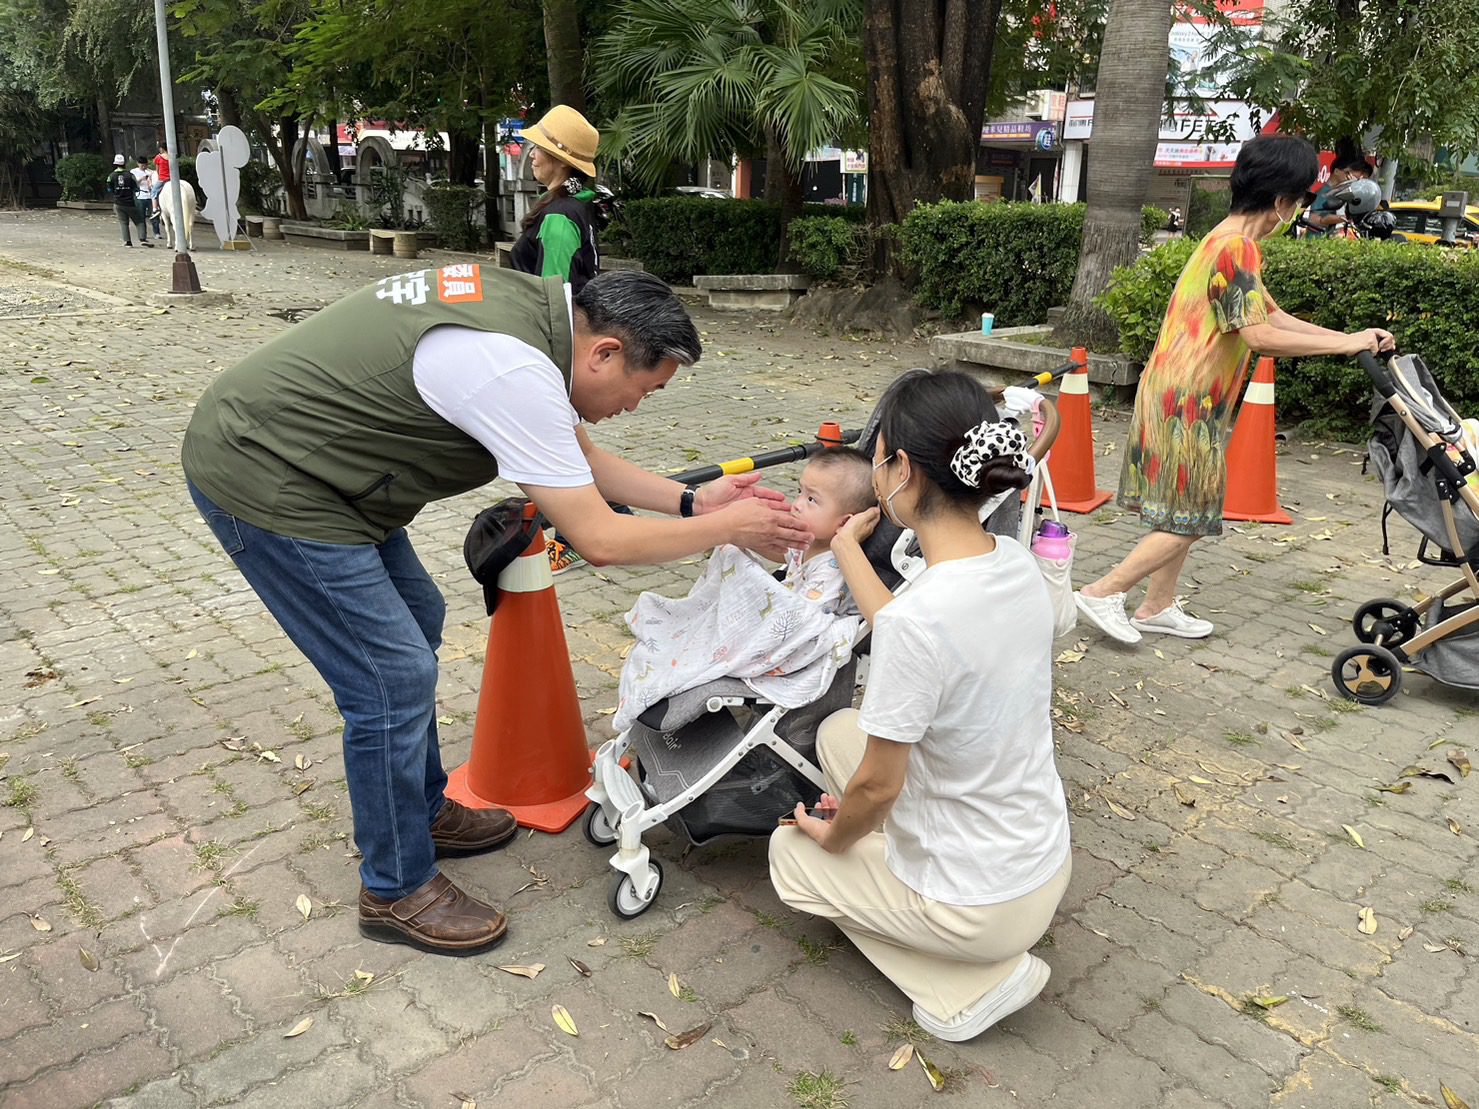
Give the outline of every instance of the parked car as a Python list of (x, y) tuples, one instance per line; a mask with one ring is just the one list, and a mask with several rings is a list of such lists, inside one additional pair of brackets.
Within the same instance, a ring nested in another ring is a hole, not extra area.
[[(1393, 239), (1417, 243), (1432, 244), (1438, 241), (1442, 233), (1442, 221), (1437, 215), (1440, 205), (1437, 199), (1396, 201), (1390, 203), (1390, 209), (1396, 221)], [(1472, 246), (1479, 240), (1479, 205), (1471, 204), (1467, 207), (1465, 217), (1458, 225), (1456, 236), (1459, 242)]]

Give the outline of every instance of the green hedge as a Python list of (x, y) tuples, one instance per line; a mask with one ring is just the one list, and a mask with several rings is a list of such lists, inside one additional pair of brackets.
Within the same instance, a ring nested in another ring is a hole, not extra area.
[(863, 262), (870, 238), (866, 225), (850, 219), (834, 216), (809, 216), (793, 220), (787, 229), (792, 260), (804, 274), (821, 281), (845, 280), (856, 275)]
[[(779, 259), (781, 216), (780, 206), (756, 200), (721, 200), (691, 197), (661, 197), (626, 202), (618, 222), (602, 237), (607, 251), (625, 253), (641, 261), (648, 271), (673, 284), (690, 283), (694, 274), (774, 273)], [(863, 209), (808, 204), (805, 215), (824, 215), (857, 222), (863, 220)]]
[(56, 162), (54, 175), (61, 189), (61, 200), (101, 199), (112, 168), (101, 155), (86, 153), (66, 155)]
[[(989, 203), (944, 201), (916, 207), (900, 226), (904, 262), (917, 273), (915, 296), (925, 305), (955, 317), (982, 309), (994, 312), (997, 326), (1042, 324), (1050, 306), (1065, 304), (1077, 269), (1085, 212), (1084, 204)], [(1154, 231), (1163, 230), (1169, 214), (1149, 206), (1142, 213), (1141, 240), (1147, 243)]]
[(476, 249), (480, 241), (480, 229), (475, 220), (479, 206), (485, 203), (485, 194), (481, 189), (455, 184), (445, 181), (436, 181), (424, 189), (423, 196), (432, 228), (436, 231), (440, 245), (449, 250), (468, 251)]
[[(1283, 311), (1321, 326), (1345, 332), (1380, 326), (1393, 332), (1400, 349), (1421, 354), (1450, 401), (1461, 413), (1479, 412), (1479, 362), (1474, 335), (1479, 334), (1479, 252), (1448, 250), (1417, 244), (1282, 239), (1263, 243), (1265, 284)], [(1360, 435), (1368, 417), (1370, 383), (1353, 358), (1322, 357), (1280, 361), (1277, 398), (1281, 417), (1304, 421), (1314, 431)], [(1119, 326), (1123, 352), (1144, 360), (1153, 348), (1173, 286), (1196, 242), (1177, 239), (1116, 272), (1100, 303)]]

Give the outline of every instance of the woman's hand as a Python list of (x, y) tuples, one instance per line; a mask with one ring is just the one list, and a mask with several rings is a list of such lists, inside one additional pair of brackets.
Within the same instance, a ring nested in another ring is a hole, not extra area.
[(825, 849), (827, 837), (832, 827), (832, 820), (839, 806), (838, 800), (830, 794), (823, 793), (816, 808), (834, 814), (827, 819), (821, 819), (810, 815), (803, 803), (798, 802), (795, 809), (796, 826), (806, 835)]
[(845, 519), (831, 542), (834, 552), (840, 540), (844, 544), (850, 543), (859, 546), (873, 533), (880, 517), (880, 509), (873, 507), (849, 516)]
[(758, 484), (761, 477), (759, 471), (746, 474), (727, 475), (700, 487), (694, 496), (694, 514), (698, 515), (715, 511), (736, 501), (747, 499), (769, 500), (782, 509), (789, 509), (788, 504), (783, 494)]
[(1377, 353), (1395, 349), (1395, 340), (1390, 332), (1379, 328), (1371, 328), (1346, 335), (1349, 344), (1344, 353), (1354, 355), (1364, 352)]

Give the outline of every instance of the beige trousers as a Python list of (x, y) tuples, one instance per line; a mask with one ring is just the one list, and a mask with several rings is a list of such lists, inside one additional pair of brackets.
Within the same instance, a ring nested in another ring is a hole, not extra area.
[[(921, 1008), (941, 1021), (949, 1021), (1003, 981), (1047, 929), (1069, 884), (1071, 859), (1041, 887), (1013, 901), (979, 906), (955, 906), (924, 898), (894, 876), (885, 863), (884, 833), (870, 833), (842, 854), (829, 854), (796, 827), (781, 827), (770, 838), (770, 878), (779, 896), (790, 908), (831, 919), (889, 980)], [(820, 726), (817, 748), (829, 791), (840, 798), (862, 759), (867, 737), (857, 726), (858, 712), (849, 708), (830, 715)]]

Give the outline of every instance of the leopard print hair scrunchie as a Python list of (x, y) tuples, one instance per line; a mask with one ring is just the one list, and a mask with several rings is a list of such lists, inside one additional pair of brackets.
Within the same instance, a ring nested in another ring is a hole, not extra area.
[(968, 487), (979, 488), (981, 470), (988, 461), (1001, 458), (1009, 460), (1030, 475), (1034, 460), (1027, 454), (1028, 440), (1014, 422), (1008, 421), (984, 421), (967, 432), (964, 443), (954, 454), (950, 463), (952, 471)]

